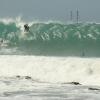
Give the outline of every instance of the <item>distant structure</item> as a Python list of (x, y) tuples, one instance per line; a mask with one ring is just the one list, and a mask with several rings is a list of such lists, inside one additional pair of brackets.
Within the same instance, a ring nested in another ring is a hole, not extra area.
[(76, 15), (76, 19), (78, 25), (79, 22), (79, 10), (77, 8)]
[(80, 18), (79, 14), (79, 10), (77, 8), (76, 12), (76, 16), (75, 14), (76, 18), (74, 18), (73, 11), (71, 9), (70, 13), (70, 17), (69, 17), (71, 22), (76, 21), (77, 25), (79, 22), (79, 16)]
[(74, 12), (70, 11), (70, 21), (74, 20), (73, 19), (73, 13)]

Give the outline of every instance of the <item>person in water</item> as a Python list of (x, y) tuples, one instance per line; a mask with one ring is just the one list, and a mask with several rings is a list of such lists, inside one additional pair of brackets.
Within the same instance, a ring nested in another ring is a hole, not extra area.
[(28, 32), (29, 31), (29, 27), (28, 24), (25, 24), (24, 26), (24, 30)]

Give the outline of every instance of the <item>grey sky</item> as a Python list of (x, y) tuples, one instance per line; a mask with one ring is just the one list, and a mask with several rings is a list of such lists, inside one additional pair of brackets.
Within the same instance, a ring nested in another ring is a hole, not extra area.
[(74, 20), (76, 17), (76, 13), (75, 13), (78, 8), (79, 10), (80, 16), (80, 20), (83, 21), (93, 21), (100, 22), (100, 0), (0, 0), (0, 17), (13, 17), (17, 16), (21, 14), (26, 19), (31, 19), (31, 20), (35, 18), (35, 19), (44, 20), (54, 20), (67, 21), (69, 20), (69, 16), (71, 9), (73, 12)]

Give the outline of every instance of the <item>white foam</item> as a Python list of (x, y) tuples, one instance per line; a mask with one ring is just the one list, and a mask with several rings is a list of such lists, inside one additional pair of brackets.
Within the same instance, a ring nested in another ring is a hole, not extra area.
[(68, 82), (75, 81), (79, 82), (83, 84), (92, 85), (100, 85), (100, 58), (80, 58), (62, 57), (58, 57), (60, 58), (55, 57), (51, 57), (27, 56), (6, 56), (2, 55), (4, 56), (0, 56), (0, 76), (7, 76), (5, 77), (19, 75), (23, 76), (28, 75), (33, 77), (31, 78), (44, 82), (50, 82), (54, 83), (59, 82)]

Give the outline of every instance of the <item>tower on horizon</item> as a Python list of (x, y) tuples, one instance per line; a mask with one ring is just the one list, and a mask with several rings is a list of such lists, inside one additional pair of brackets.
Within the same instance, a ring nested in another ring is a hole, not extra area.
[(73, 19), (73, 13), (71, 9), (70, 14), (70, 21), (74, 20)]
[(78, 25), (79, 22), (79, 10), (77, 8), (76, 15), (76, 19)]

